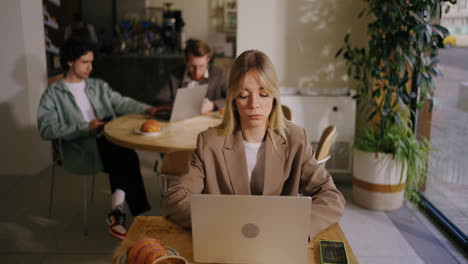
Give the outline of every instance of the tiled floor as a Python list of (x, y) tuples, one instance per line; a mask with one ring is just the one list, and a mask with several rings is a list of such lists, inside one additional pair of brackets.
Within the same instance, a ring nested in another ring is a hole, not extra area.
[(352, 203), (351, 186), (347, 183), (338, 183), (337, 185), (344, 195), (347, 201), (345, 211), (340, 223), (360, 263), (445, 263), (468, 263), (468, 254), (462, 252), (458, 245), (448, 238), (446, 234), (438, 229), (434, 223), (422, 212), (414, 207), (410, 203), (405, 203), (402, 208), (389, 212), (370, 211)]
[[(110, 199), (106, 174), (99, 174), (96, 181), (95, 200), (89, 210), (89, 236), (83, 237), (81, 182), (80, 176), (70, 175), (59, 168), (57, 176), (53, 220), (47, 220), (47, 213), (50, 177), (49, 169), (37, 175), (24, 177), (14, 176), (2, 176), (2, 184), (0, 188), (3, 210), (0, 210), (0, 263), (103, 263), (110, 263), (113, 254), (120, 243), (108, 235), (104, 221), (104, 217), (110, 205)], [(340, 223), (360, 263), (384, 264), (389, 263), (442, 263), (428, 261), (424, 255), (445, 256), (446, 263), (468, 263), (467, 257), (462, 255), (445, 236), (432, 227), (421, 233), (414, 226), (431, 226), (431, 222), (418, 212), (409, 212), (390, 213), (370, 211), (354, 205), (350, 198), (351, 189), (349, 183), (338, 184), (348, 200), (344, 215)], [(158, 187), (155, 177), (152, 171), (154, 154), (150, 153), (140, 153), (145, 183), (153, 209), (147, 215), (160, 215), (160, 201)], [(432, 241), (434, 245), (420, 247), (414, 242), (418, 238)], [(402, 228), (402, 224), (415, 223)]]
[(461, 184), (449, 183), (441, 179), (430, 178), (428, 181), (428, 187), (425, 192), (425, 194), (434, 206), (438, 208), (446, 217), (464, 233), (468, 235), (468, 184)]
[[(342, 227), (356, 256), (361, 263), (423, 263), (419, 257), (387, 216), (385, 212), (379, 212), (371, 211), (361, 208), (349, 201), (346, 207), (344, 217), (339, 221)], [(349, 197), (348, 192), (345, 196)]]

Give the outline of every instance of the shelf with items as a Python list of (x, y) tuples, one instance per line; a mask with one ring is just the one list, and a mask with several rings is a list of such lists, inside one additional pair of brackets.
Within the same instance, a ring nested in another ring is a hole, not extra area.
[(46, 43), (46, 51), (47, 51), (54, 54), (55, 55), (59, 55), (59, 51), (60, 52), (58, 47), (57, 47), (51, 43), (49, 44), (51, 45), (47, 45)]
[(211, 0), (210, 5), (211, 14), (210, 17), (211, 30), (214, 32), (235, 33), (237, 28), (237, 0)]
[(81, 11), (82, 0), (41, 0), (42, 4), (44, 34), (45, 48), (44, 52), (46, 56), (47, 66), (47, 72), (49, 76), (57, 73), (60, 69), (60, 62), (59, 58), (60, 50), (64, 42), (65, 30), (66, 26), (72, 24), (73, 15)]
[(224, 28), (224, 5), (221, 0), (211, 0), (210, 5), (210, 27), (212, 32), (223, 32)]
[(52, 28), (57, 30), (59, 27), (58, 23), (57, 22), (57, 18), (50, 15), (48, 11), (45, 6), (43, 6), (43, 10), (44, 24)]
[(60, 51), (59, 47), (60, 43), (57, 37), (61, 35), (61, 30), (62, 31), (59, 20), (60, 12), (62, 8), (61, 4), (61, 0), (42, 0), (43, 8), (44, 39), (45, 43), (45, 49), (47, 64), (47, 68), (48, 76), (54, 70), (60, 67), (59, 62), (59, 57)]
[(58, 29), (59, 26), (58, 25), (55, 21), (51, 20), (46, 20), (45, 19), (44, 24), (54, 29)]
[(231, 12), (227, 12), (224, 21), (224, 31), (227, 32), (236, 32), (237, 26), (237, 12), (233, 13)]
[(60, 55), (59, 54), (60, 49), (55, 45), (54, 45), (49, 37), (46, 31), (45, 39), (46, 51), (50, 52), (56, 55)]
[(225, 0), (224, 3), (224, 31), (227, 32), (232, 32), (230, 33), (236, 32), (237, 26), (237, 0)]

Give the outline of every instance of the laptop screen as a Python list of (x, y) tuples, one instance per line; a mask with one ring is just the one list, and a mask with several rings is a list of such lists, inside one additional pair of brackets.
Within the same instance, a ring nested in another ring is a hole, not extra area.
[(207, 91), (208, 85), (207, 84), (186, 88), (178, 88), (172, 109), (172, 111), (162, 111), (157, 113), (154, 118), (158, 120), (164, 121), (168, 121), (172, 122), (189, 118), (200, 114), (201, 107)]

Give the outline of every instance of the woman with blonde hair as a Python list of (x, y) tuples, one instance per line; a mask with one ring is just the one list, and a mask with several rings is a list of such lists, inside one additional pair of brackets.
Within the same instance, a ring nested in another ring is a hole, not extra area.
[(187, 172), (169, 188), (165, 195), (163, 206), (164, 215), (184, 227), (190, 227), (190, 194), (274, 195), (296, 196), (300, 193), (312, 197), (311, 227), (309, 234), (311, 238), (321, 231), (338, 221), (344, 208), (344, 198), (336, 188), (331, 177), (322, 165), (317, 164), (305, 129), (286, 121), (282, 114), (277, 76), (274, 66), (264, 53), (256, 50), (249, 50), (242, 53), (233, 63), (229, 78), (224, 119), (218, 127), (208, 129), (198, 135), (197, 146)]

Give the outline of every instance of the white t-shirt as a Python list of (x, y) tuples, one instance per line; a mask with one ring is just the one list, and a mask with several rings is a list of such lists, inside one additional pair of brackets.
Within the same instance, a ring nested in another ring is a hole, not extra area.
[(249, 182), (251, 181), (253, 174), (254, 176), (264, 178), (265, 154), (265, 141), (258, 143), (251, 143), (244, 141), (245, 150), (247, 163)]
[(78, 83), (71, 83), (64, 81), (64, 83), (67, 89), (73, 94), (74, 98), (80, 109), (86, 122), (89, 122), (95, 119), (96, 119), (95, 113), (90, 101), (85, 92), (85, 89), (86, 85), (84, 79), (82, 82)]

